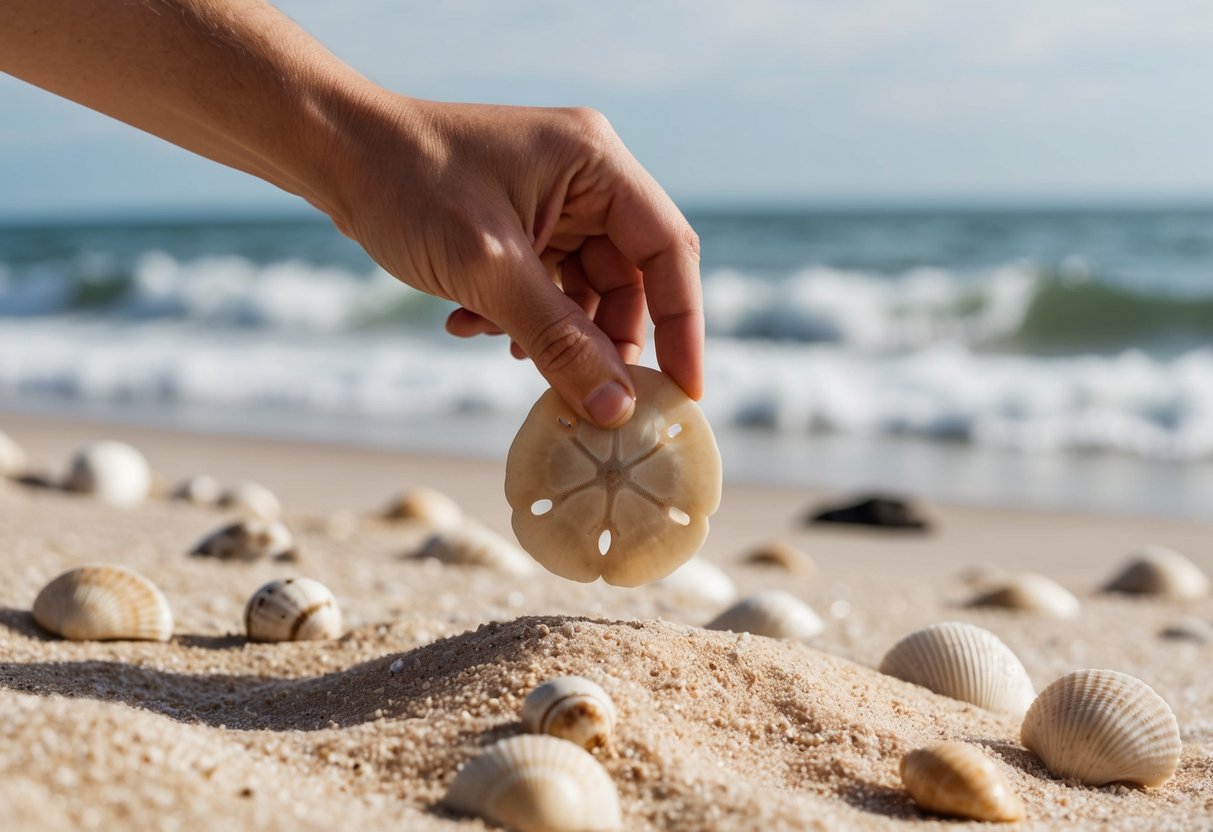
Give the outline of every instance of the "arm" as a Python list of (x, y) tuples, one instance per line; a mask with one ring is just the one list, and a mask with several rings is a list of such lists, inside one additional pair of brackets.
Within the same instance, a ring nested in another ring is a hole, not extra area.
[(592, 111), (443, 104), (399, 96), (368, 82), (263, 0), (8, 0), (0, 33), (0, 69), (229, 166), (251, 173), (309, 201), (402, 282), (461, 304), (447, 322), (456, 336), (509, 333), (516, 357), (527, 356), (576, 411), (606, 427), (630, 417), (633, 391), (623, 363), (638, 360), (651, 314), (659, 363), (693, 398), (702, 393), (703, 326), (696, 236), (668, 197), (629, 153), (604, 118)]

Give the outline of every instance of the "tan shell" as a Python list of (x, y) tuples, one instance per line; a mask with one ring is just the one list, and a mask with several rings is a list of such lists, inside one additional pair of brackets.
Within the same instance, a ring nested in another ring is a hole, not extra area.
[(1036, 698), (1034, 688), (1021, 662), (1007, 646), (991, 632), (970, 624), (958, 622), (944, 622), (915, 631), (901, 639), (886, 653), (879, 667), (880, 672), (927, 688), (938, 694), (963, 701), (994, 712), (1022, 715)]
[(70, 640), (141, 640), (166, 641), (171, 638), (173, 625), (172, 613), (164, 596), (150, 580), (125, 567), (109, 565), (94, 565), (77, 568), (61, 574), (42, 589), (33, 604), (33, 617), (42, 628)]
[(176, 485), (171, 494), (171, 499), (203, 506), (214, 506), (218, 504), (223, 494), (223, 489), (219, 481), (210, 475), (197, 475), (183, 480)]
[(512, 444), (507, 461), (505, 493), (512, 510), (513, 529), (523, 547), (549, 571), (572, 580), (589, 582), (601, 577), (609, 584), (633, 587), (665, 577), (695, 554), (707, 536), (709, 516), (718, 508), (721, 492), (721, 462), (714, 436), (700, 408), (667, 376), (653, 369), (629, 367), (638, 397), (632, 418), (617, 430), (602, 430), (579, 419), (553, 389), (544, 393), (534, 406)]
[(610, 777), (593, 756), (575, 744), (549, 736), (528, 734), (503, 739), (463, 766), (454, 778), (443, 801), (444, 805), (456, 812), (478, 816), (518, 832), (616, 832), (623, 828), (617, 790)]
[(580, 676), (564, 676), (548, 680), (535, 688), (527, 695), (522, 708), (521, 720), (525, 730), (531, 733), (549, 735), (572, 742), (588, 750), (609, 745), (617, 718), (615, 705), (605, 690), (595, 682)]
[(147, 461), (139, 451), (127, 444), (115, 441), (98, 441), (80, 448), (73, 457), (64, 485), (67, 490), (90, 494), (113, 506), (127, 508), (138, 506), (148, 498), (152, 482), (152, 476)]
[(426, 540), (417, 554), (422, 557), (434, 558), (446, 563), (487, 567), (518, 576), (525, 576), (534, 573), (534, 563), (524, 552), (508, 539), (477, 522), (468, 520), (457, 526), (439, 530)]
[(734, 582), (723, 570), (700, 557), (693, 557), (669, 575), (655, 582), (654, 586), (676, 593), (693, 597), (720, 606), (731, 603), (738, 595)]
[(1118, 782), (1158, 787), (1168, 780), (1177, 768), (1182, 748), (1177, 720), (1168, 704), (1150, 686), (1130, 675), (1108, 670), (1088, 669), (1070, 672), (1049, 685), (1032, 704), (1021, 727), (1021, 742), (1039, 757), (1052, 775), (1095, 786)]
[(255, 482), (242, 482), (224, 492), (218, 503), (220, 508), (236, 511), (244, 515), (267, 521), (277, 521), (281, 515), (281, 504), (277, 497), (267, 488)]
[(765, 590), (746, 597), (727, 609), (706, 625), (706, 629), (748, 633), (774, 638), (803, 641), (809, 641), (824, 632), (824, 624), (814, 611), (800, 599), (780, 590)]
[(1153, 545), (1137, 550), (1120, 572), (1106, 585), (1105, 591), (1149, 595), (1182, 600), (1194, 600), (1204, 598), (1209, 594), (1210, 584), (1209, 578), (1197, 565), (1177, 552), (1162, 546)]
[(292, 535), (282, 523), (253, 519), (245, 519), (226, 525), (209, 535), (197, 544), (190, 554), (197, 556), (213, 557), (223, 560), (236, 560), (251, 561), (264, 558), (293, 559), (296, 554)]
[(981, 821), (996, 822), (1014, 822), (1024, 818), (1024, 805), (996, 764), (978, 747), (960, 742), (948, 742), (932, 747), (912, 751), (903, 757), (900, 764), (900, 774), (907, 791), (920, 807), (934, 813)]
[(1022, 573), (1004, 578), (990, 585), (968, 604), (974, 607), (998, 607), (1018, 610), (1063, 619), (1078, 617), (1081, 605), (1078, 598), (1059, 584), (1046, 576), (1032, 573)]
[(807, 577), (816, 573), (816, 566), (812, 558), (802, 550), (786, 541), (780, 540), (771, 540), (749, 551), (742, 560), (747, 564), (777, 568), (794, 575)]
[(445, 494), (432, 488), (418, 486), (409, 489), (394, 497), (383, 512), (383, 516), (388, 520), (421, 522), (435, 529), (447, 528), (459, 524), (463, 517), (463, 511), (455, 501)]
[(28, 457), (20, 445), (14, 440), (2, 431), (0, 431), (0, 477), (10, 477), (15, 478), (27, 472)]
[(342, 634), (342, 619), (340, 610), (332, 593), (320, 582), (306, 578), (289, 578), (270, 581), (255, 592), (246, 605), (244, 615), (246, 633), (250, 641), (273, 642), (335, 639)]

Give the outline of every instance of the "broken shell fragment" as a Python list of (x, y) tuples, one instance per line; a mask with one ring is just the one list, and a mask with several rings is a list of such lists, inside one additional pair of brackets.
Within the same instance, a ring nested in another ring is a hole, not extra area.
[(765, 590), (746, 597), (727, 609), (706, 625), (706, 629), (731, 631), (738, 633), (745, 632), (773, 638), (803, 641), (809, 641), (824, 632), (824, 624), (818, 615), (803, 601), (781, 590)]
[(523, 703), (521, 718), (524, 729), (531, 733), (549, 735), (572, 742), (588, 750), (608, 745), (611, 739), (617, 715), (614, 703), (602, 687), (590, 680), (579, 676), (563, 676), (546, 681), (532, 690)]
[(418, 486), (409, 489), (394, 497), (383, 512), (383, 516), (388, 520), (421, 522), (435, 529), (447, 528), (458, 524), (463, 519), (463, 511), (455, 501), (445, 494), (432, 488)]
[(99, 441), (87, 445), (78, 450), (72, 460), (64, 486), (68, 490), (92, 495), (113, 506), (124, 508), (134, 507), (145, 501), (150, 492), (152, 477), (147, 461), (139, 451), (127, 444), (115, 441)]
[(200, 541), (190, 553), (195, 556), (212, 557), (223, 560), (235, 560), (250, 561), (266, 558), (273, 558), (281, 560), (292, 560), (297, 556), (292, 535), (282, 523), (253, 519), (245, 519), (226, 525)]
[(173, 623), (171, 610), (165, 597), (151, 581), (130, 569), (111, 565), (95, 565), (77, 568), (61, 574), (44, 587), (35, 600), (32, 609), (34, 620), (44, 629), (71, 640), (141, 640), (166, 641), (171, 638)]
[(1150, 595), (1179, 600), (1194, 600), (1206, 597), (1209, 593), (1210, 583), (1208, 576), (1194, 563), (1179, 553), (1163, 546), (1151, 545), (1136, 551), (1121, 571), (1117, 573), (1105, 587), (1105, 591), (1133, 594)]
[(334, 595), (320, 582), (306, 578), (289, 578), (270, 581), (257, 590), (249, 600), (244, 611), (245, 630), (250, 641), (273, 642), (335, 639), (342, 634), (342, 616)]
[(0, 477), (16, 478), (27, 472), (28, 457), (20, 445), (14, 440), (2, 431), (0, 431)]
[(693, 557), (669, 575), (655, 582), (654, 586), (661, 587), (672, 592), (693, 597), (720, 606), (730, 603), (736, 598), (737, 592), (734, 582), (722, 569), (699, 557)]
[(281, 504), (277, 497), (267, 488), (255, 482), (242, 482), (224, 492), (218, 502), (219, 508), (236, 511), (247, 516), (267, 521), (276, 521), (281, 515)]
[(419, 557), (433, 558), (449, 564), (482, 566), (519, 576), (530, 575), (534, 569), (532, 560), (512, 542), (488, 528), (474, 521), (467, 521), (457, 526), (443, 529), (436, 532), (425, 541), (418, 553)]
[(1021, 573), (1000, 580), (990, 585), (968, 604), (974, 607), (997, 607), (1019, 610), (1063, 619), (1074, 618), (1080, 613), (1080, 602), (1072, 593), (1048, 577), (1032, 573)]
[(667, 576), (697, 552), (708, 533), (708, 517), (717, 510), (721, 492), (721, 462), (715, 439), (702, 411), (669, 376), (655, 370), (629, 366), (637, 396), (633, 417), (616, 430), (604, 430), (580, 419), (553, 389), (542, 394), (519, 430), (507, 457), (505, 492), (512, 511), (513, 529), (522, 546), (549, 571), (568, 579), (589, 583), (600, 577), (614, 586), (637, 586)]
[(463, 766), (455, 776), (442, 803), (458, 813), (475, 815), (518, 832), (614, 832), (623, 828), (617, 790), (609, 775), (590, 753), (569, 742), (545, 735), (523, 735), (503, 739)]
[(172, 491), (171, 499), (203, 506), (214, 506), (218, 504), (223, 493), (222, 487), (218, 480), (208, 475), (197, 475), (181, 481)]
[(1177, 721), (1169, 705), (1147, 684), (1127, 674), (1107, 670), (1089, 669), (1070, 672), (1049, 685), (1032, 704), (1021, 727), (1021, 742), (1039, 757), (1052, 775), (1096, 786), (1119, 782), (1156, 787), (1167, 781), (1177, 768), (1182, 748)]
[(926, 688), (938, 694), (969, 703), (994, 712), (1022, 715), (1036, 698), (1034, 688), (1021, 662), (1007, 646), (991, 632), (970, 624), (958, 622), (944, 622), (915, 631), (901, 639), (886, 653), (879, 667), (880, 672)]
[(802, 550), (784, 540), (771, 540), (749, 551), (742, 559), (748, 564), (776, 568), (796, 576), (812, 576), (817, 569), (812, 558)]
[(1024, 818), (1024, 805), (996, 764), (978, 747), (960, 742), (948, 742), (932, 747), (912, 751), (903, 757), (900, 764), (900, 774), (907, 791), (920, 807), (934, 813), (981, 821), (996, 822), (1014, 822)]

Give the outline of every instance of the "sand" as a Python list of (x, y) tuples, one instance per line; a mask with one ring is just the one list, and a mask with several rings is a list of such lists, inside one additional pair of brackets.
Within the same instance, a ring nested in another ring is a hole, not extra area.
[[(8, 808), (4, 829), (479, 829), (483, 821), (449, 815), (437, 805), (459, 765), (489, 742), (519, 732), (520, 702), (533, 685), (553, 675), (578, 672), (603, 684), (620, 709), (616, 740), (599, 758), (618, 787), (627, 829), (931, 829), (963, 826), (919, 812), (901, 787), (896, 768), (903, 752), (944, 739), (964, 739), (984, 746), (1026, 802), (1025, 829), (1213, 829), (1213, 645), (1159, 635), (1184, 617), (1213, 622), (1213, 601), (1179, 602), (1106, 596), (1096, 591), (1131, 549), (1149, 541), (1170, 545), (1213, 572), (1210, 527), (1168, 520), (926, 505), (938, 531), (925, 535), (803, 526), (803, 513), (835, 495), (729, 484), (701, 557), (725, 569), (743, 593), (778, 586), (806, 600), (826, 620), (826, 631), (809, 646), (701, 629), (720, 605), (654, 585), (634, 590), (575, 584), (541, 572), (525, 577), (413, 558), (426, 530), (374, 516), (393, 493), (416, 483), (446, 491), (486, 525), (508, 533), (509, 511), (501, 492), (504, 463), (197, 435), (4, 416), (0, 425), (46, 467), (61, 471), (72, 448), (95, 437), (125, 439), (144, 451), (166, 483), (196, 473), (260, 481), (280, 495), (303, 554), (301, 563), (234, 563), (187, 557), (190, 547), (229, 518), (223, 512), (156, 499), (129, 512), (51, 490), (0, 483), (0, 806)], [(884, 676), (873, 669), (889, 646), (916, 627), (943, 620), (971, 621), (996, 633), (1019, 655), (1038, 689), (1072, 668), (1101, 667), (1127, 672), (1150, 683), (1175, 709), (1185, 746), (1178, 773), (1160, 789), (1090, 788), (1056, 781), (1018, 742), (1018, 722)], [(28, 613), (37, 590), (60, 571), (89, 562), (121, 562), (158, 583), (174, 608), (176, 637), (169, 643), (72, 643), (41, 633)], [(347, 635), (326, 643), (248, 644), (240, 633), (243, 602), (262, 582), (283, 575), (313, 576), (333, 589), (345, 614)], [(1084, 608), (1078, 620), (1062, 621), (1011, 611), (967, 608), (972, 574), (995, 569), (1044, 571), (1078, 594)], [(771, 537), (784, 537), (812, 554), (817, 573), (801, 576), (741, 562), (745, 548)]]

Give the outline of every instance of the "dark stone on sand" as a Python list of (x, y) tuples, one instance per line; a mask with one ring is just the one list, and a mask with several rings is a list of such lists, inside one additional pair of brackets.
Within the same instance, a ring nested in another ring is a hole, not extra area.
[(811, 513), (806, 520), (809, 524), (826, 523), (835, 523), (861, 525), (897, 530), (926, 532), (930, 530), (930, 524), (915, 507), (903, 500), (893, 497), (872, 495), (853, 503), (825, 508)]

